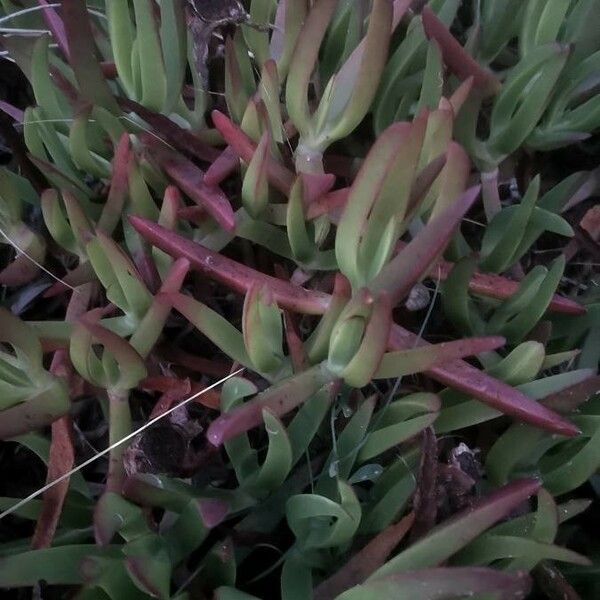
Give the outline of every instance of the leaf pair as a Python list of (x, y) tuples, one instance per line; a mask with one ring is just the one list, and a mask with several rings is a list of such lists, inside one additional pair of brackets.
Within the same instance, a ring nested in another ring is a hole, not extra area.
[[(375, 131), (380, 135), (392, 122), (405, 120), (414, 114), (414, 106), (434, 108), (439, 100), (434, 101), (434, 94), (438, 93), (436, 82), (444, 81), (442, 66), (438, 59), (438, 48), (433, 44), (428, 45), (420, 15), (415, 15), (410, 21), (404, 38), (391, 54), (384, 68), (377, 96), (373, 106), (373, 115)], [(459, 5), (458, 0), (432, 0), (428, 4), (442, 22), (449, 26), (454, 19)], [(426, 78), (428, 83), (424, 84)]]
[(44, 369), (42, 347), (34, 331), (26, 324), (2, 307), (0, 313), (0, 337), (3, 347), (0, 352), (0, 389), (2, 396), (0, 419), (0, 439), (7, 439), (46, 426), (69, 411), (70, 404), (67, 387), (63, 381)]
[(317, 60), (320, 47), (336, 7), (336, 0), (319, 0), (309, 12), (298, 38), (286, 85), (286, 108), (301, 137), (296, 159), (300, 171), (311, 171), (312, 154), (319, 154), (334, 141), (348, 135), (362, 120), (371, 106), (385, 64), (392, 27), (392, 4), (384, 0), (375, 0), (370, 16), (367, 33), (341, 68), (326, 84), (318, 107), (313, 114), (309, 108), (308, 95), (311, 76)]
[(282, 349), (283, 335), (281, 312), (277, 306), (270, 291), (265, 287), (255, 285), (247, 292), (243, 313), (241, 333), (222, 316), (205, 305), (181, 294), (167, 294), (163, 296), (163, 302), (174, 307), (226, 354), (241, 364), (259, 371), (270, 377), (275, 377), (281, 370), (286, 371), (287, 365)]
[(538, 175), (530, 184), (520, 203), (507, 207), (494, 216), (485, 231), (481, 246), (481, 258), (480, 265), (483, 270), (499, 273), (507, 270), (517, 262), (532, 246), (540, 235), (546, 231), (569, 237), (573, 236), (573, 231), (567, 222), (556, 214), (548, 211), (536, 205), (540, 183), (540, 179)]
[[(75, 327), (71, 338), (70, 351), (71, 360), (78, 373), (95, 386), (109, 390), (109, 392), (126, 391), (135, 387), (146, 375), (146, 368), (141, 357), (128, 342), (116, 334), (95, 323), (92, 317), (83, 317)], [(98, 352), (98, 345), (102, 346), (102, 351)]]
[(380, 362), (386, 347), (391, 323), (391, 305), (389, 297), (385, 292), (374, 298), (365, 287), (343, 309), (331, 333), (327, 363), (327, 368), (353, 387), (363, 387), (371, 380)]
[[(544, 315), (560, 282), (565, 265), (564, 258), (557, 258), (549, 269), (540, 265), (534, 268), (520, 283), (518, 290), (509, 298), (497, 304), (489, 304), (486, 311), (485, 301), (481, 300), (476, 304), (470, 297), (468, 291), (468, 283), (475, 271), (476, 264), (474, 260), (467, 258), (457, 263), (442, 287), (443, 304), (446, 315), (461, 332), (473, 334), (500, 334), (505, 336), (510, 343), (516, 344), (523, 340)], [(506, 245), (498, 246), (498, 256), (507, 252)]]
[(600, 445), (600, 422), (598, 397), (590, 399), (572, 419), (581, 430), (582, 434), (576, 445), (560, 438), (556, 439), (536, 432), (526, 425), (512, 425), (496, 442), (491, 448), (487, 458), (486, 465), (494, 482), (505, 482), (512, 474), (535, 471), (542, 477), (545, 486), (552, 494), (559, 495), (564, 494), (583, 484), (599, 467), (598, 452)]
[(540, 121), (550, 102), (561, 73), (567, 62), (570, 49), (559, 44), (549, 44), (536, 48), (525, 56), (510, 71), (499, 93), (495, 98), (490, 117), (489, 134), (485, 141), (479, 140), (476, 131), (481, 100), (473, 95), (464, 106), (459, 115), (457, 130), (458, 140), (467, 148), (482, 170), (491, 171), (507, 156), (516, 151), (527, 139)]
[(504, 566), (505, 571), (520, 570), (529, 571), (544, 560), (551, 560), (569, 562), (577, 564), (589, 564), (587, 559), (572, 550), (553, 544), (558, 531), (559, 522), (565, 519), (559, 519), (559, 509), (550, 493), (542, 488), (537, 495), (537, 511), (501, 524), (489, 530), (461, 550), (453, 559), (453, 564), (473, 566), (499, 564), (495, 561), (505, 561)]
[[(129, 97), (139, 101), (145, 106), (155, 111), (168, 113), (178, 108), (181, 101), (181, 93), (187, 65), (187, 30), (183, 3), (172, 0), (162, 3), (160, 10), (160, 28), (155, 17), (152, 6), (140, 0), (134, 0), (132, 13), (128, 2), (112, 0), (107, 3), (107, 14), (110, 39), (119, 79)], [(202, 93), (199, 89), (197, 96), (202, 97)]]
[[(492, 363), (487, 372), (494, 377), (516, 387), (522, 393), (533, 399), (540, 400), (550, 394), (557, 393), (585, 380), (590, 377), (590, 370), (582, 369), (535, 379), (547, 363), (543, 346), (537, 342), (530, 341), (522, 343), (500, 361)], [(478, 424), (501, 416), (500, 412), (488, 406), (484, 406), (460, 392), (447, 390), (441, 393), (444, 403), (443, 407), (435, 424), (436, 432), (445, 433)]]
[(80, 264), (87, 261), (86, 247), (93, 235), (93, 227), (82, 208), (81, 204), (71, 192), (66, 189), (62, 194), (62, 204), (59, 199), (59, 194), (53, 189), (48, 189), (41, 195), (41, 206), (45, 224), (53, 238), (61, 247), (78, 257)]
[(409, 209), (410, 195), (425, 133), (426, 119), (420, 118), (412, 124), (398, 123), (391, 126), (379, 136), (369, 153), (350, 189), (350, 193), (337, 229), (335, 246), (336, 256), (340, 270), (350, 281), (354, 289), (367, 285), (381, 270), (389, 259), (399, 236), (406, 229), (405, 218)]
[(22, 285), (32, 280), (39, 272), (46, 253), (46, 245), (44, 239), (25, 224), (22, 220), (27, 204), (37, 205), (39, 201), (38, 197), (31, 185), (27, 180), (3, 168), (0, 174), (0, 243), (13, 245), (17, 253), (13, 261), (3, 268), (0, 272), (0, 284), (11, 286)]

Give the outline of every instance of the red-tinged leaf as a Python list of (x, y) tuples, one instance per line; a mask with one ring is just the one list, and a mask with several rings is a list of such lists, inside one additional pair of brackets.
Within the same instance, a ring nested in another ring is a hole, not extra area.
[(232, 363), (228, 362), (213, 360), (190, 354), (177, 347), (160, 346), (158, 350), (158, 354), (162, 359), (200, 374), (218, 378), (224, 377), (231, 372), (232, 367)]
[(171, 567), (167, 553), (157, 555), (126, 556), (124, 562), (125, 567), (129, 576), (133, 581), (138, 589), (142, 591), (145, 595), (162, 600), (169, 598), (169, 583)]
[(600, 391), (600, 375), (596, 375), (568, 387), (545, 397), (539, 401), (548, 408), (563, 414), (569, 414), (577, 410), (580, 405), (584, 403), (592, 396)]
[[(296, 322), (292, 313), (288, 310), (283, 310), (284, 324), (284, 330), (288, 349), (294, 370), (294, 372), (300, 372), (304, 370), (308, 367), (308, 359)], [(286, 270), (281, 264), (275, 264), (275, 272), (278, 278), (286, 281), (288, 277)]]
[[(130, 343), (143, 357), (147, 357), (158, 339), (170, 313), (171, 307), (160, 300), (163, 295), (179, 292), (190, 267), (189, 261), (184, 258), (179, 258), (172, 263), (164, 277), (162, 284), (158, 283), (150, 290), (158, 290), (157, 295), (153, 298), (150, 306), (130, 339)], [(148, 258), (149, 267), (156, 271), (156, 267), (153, 260)], [(161, 279), (157, 275), (157, 280)]]
[(298, 286), (294, 286), (268, 275), (263, 274), (182, 237), (148, 220), (134, 216), (129, 217), (132, 225), (146, 240), (172, 256), (187, 258), (193, 268), (204, 274), (245, 295), (254, 283), (270, 289), (277, 304), (305, 314), (323, 314), (329, 302), (329, 295), (320, 292), (310, 291)]
[[(407, 214), (412, 214), (419, 206), (440, 174), (443, 170), (447, 163), (447, 154), (441, 154), (435, 158), (423, 168), (415, 179), (411, 190), (407, 208)], [(456, 198), (460, 192), (459, 191), (452, 199)], [(465, 189), (464, 186), (461, 191)]]
[(63, 94), (74, 112), (80, 109), (82, 99), (79, 92), (71, 82), (58, 68), (53, 65), (50, 65), (50, 74), (55, 85)]
[(499, 80), (489, 71), (480, 66), (459, 43), (452, 35), (446, 26), (427, 5), (422, 12), (423, 27), (428, 38), (433, 39), (439, 44), (445, 64), (463, 81), (473, 76), (473, 85), (487, 94), (496, 94), (501, 86)]
[[(157, 268), (155, 260), (147, 249), (143, 249), (142, 251), (133, 253), (132, 258), (141, 280), (151, 294), (157, 293), (160, 287), (162, 290), (161, 282), (161, 278)], [(172, 281), (179, 281), (178, 285), (173, 283), (167, 287), (174, 288), (169, 291), (178, 291), (189, 267), (189, 263), (184, 259), (178, 259), (184, 262), (179, 265), (181, 274), (171, 274)], [(163, 312), (164, 308), (160, 303), (154, 305), (149, 313), (144, 318), (144, 320), (160, 318), (158, 313)], [(167, 313), (163, 316), (166, 320)], [(161, 307), (159, 311), (158, 306)]]
[[(249, 163), (256, 149), (256, 144), (237, 126), (226, 116), (215, 109), (212, 113), (212, 119), (215, 126), (221, 134), (227, 143), (238, 156), (247, 163)], [(271, 157), (267, 164), (267, 173), (270, 184), (275, 188), (284, 194), (288, 195), (295, 178), (292, 172)]]
[(101, 69), (106, 79), (113, 80), (117, 78), (118, 74), (117, 68), (115, 63), (111, 61), (101, 61)]
[(211, 114), (214, 125), (224, 139), (229, 145), (231, 150), (237, 154), (237, 156), (246, 162), (250, 161), (256, 149), (256, 143), (235, 124), (231, 119), (221, 112), (217, 110), (213, 110)]
[(600, 242), (600, 205), (596, 205), (587, 210), (580, 222), (580, 226), (590, 237), (593, 241)]
[(184, 258), (178, 258), (171, 266), (160, 288), (160, 293), (164, 293), (179, 292), (186, 276), (190, 268), (190, 262)]
[[(69, 486), (69, 479), (67, 478), (51, 487), (44, 493), (42, 509), (37, 521), (31, 544), (33, 549), (47, 548), (51, 546), (58, 524), (61, 515), (64, 502)], [(46, 482), (50, 483), (63, 476), (73, 468), (75, 456), (72, 440), (72, 428), (71, 417), (67, 415), (52, 423), (51, 430), (51, 441)]]
[(30, 282), (37, 276), (40, 270), (38, 266), (29, 257), (24, 254), (18, 254), (0, 273), (0, 285), (12, 287), (20, 286)]
[(81, 201), (82, 192), (88, 197), (92, 195), (92, 190), (87, 188), (85, 184), (72, 178), (66, 174), (53, 163), (38, 158), (28, 153), (27, 157), (43, 174), (49, 181), (60, 182), (61, 189), (70, 189)]
[[(161, 206), (161, 210), (158, 221), (160, 225), (171, 229), (175, 229), (178, 216), (181, 204), (181, 195), (178, 188), (170, 185), (165, 190), (163, 197), (163, 201)], [(197, 209), (201, 207), (193, 207)]]
[(199, 501), (198, 506), (201, 518), (203, 523), (207, 528), (212, 529), (224, 521), (230, 512), (230, 507), (224, 500), (207, 498)]
[[(218, 411), (221, 405), (221, 397), (219, 392), (214, 390), (209, 390), (200, 395), (197, 399), (194, 400), (196, 403), (204, 406), (207, 408)], [(192, 395), (197, 393), (203, 390), (206, 386), (197, 385), (193, 385), (191, 390)]]
[(535, 568), (533, 572), (534, 577), (537, 584), (541, 590), (549, 600), (582, 600), (581, 596), (576, 591), (562, 573), (555, 563), (548, 561), (544, 561)]
[(263, 423), (263, 410), (268, 409), (275, 417), (281, 417), (303, 403), (322, 387), (336, 378), (320, 364), (306, 371), (295, 375), (272, 386), (252, 399), (222, 415), (211, 423), (207, 431), (207, 438), (215, 446), (220, 446), (225, 442)]
[(418, 570), (407, 573), (392, 574), (384, 578), (373, 580), (364, 585), (358, 586), (339, 597), (339, 600), (362, 600), (375, 597), (384, 598), (406, 598), (412, 600), (450, 600), (464, 596), (483, 595), (487, 597), (491, 594), (496, 600), (513, 600), (517, 598), (524, 598), (530, 593), (531, 583), (529, 575), (524, 571), (506, 572), (491, 568), (479, 567), (454, 567)]
[(307, 213), (307, 219), (312, 220), (325, 214), (329, 215), (333, 222), (339, 221), (340, 216), (347, 202), (350, 192), (350, 188), (346, 187), (328, 193), (310, 204)]
[[(426, 370), (426, 374), (441, 383), (470, 395), (501, 412), (537, 427), (568, 436), (573, 436), (579, 433), (578, 428), (567, 420), (560, 416), (506, 383), (492, 377), (461, 360), (456, 360), (445, 364), (432, 367)], [(390, 333), (389, 347), (393, 349), (406, 349), (425, 344), (422, 340), (412, 333), (398, 325), (394, 325)]]
[(394, 557), (374, 573), (369, 582), (380, 578), (415, 569), (434, 567), (444, 562), (482, 533), (512, 512), (540, 489), (541, 482), (534, 479), (522, 479), (513, 481), (482, 498), (475, 504), (434, 528), (430, 533)]
[(436, 200), (433, 209), (430, 219), (436, 216), (454, 201), (467, 187), (471, 169), (471, 161), (462, 146), (455, 142), (451, 141), (448, 145), (446, 152), (446, 162), (444, 168), (441, 173), (438, 188), (439, 192)]
[(389, 0), (373, 0), (366, 34), (354, 49), (333, 78), (331, 97), (327, 118), (331, 140), (340, 139), (352, 131), (362, 121), (374, 99), (387, 58), (390, 39), (392, 32), (393, 8)]
[(171, 386), (166, 390), (164, 392), (154, 406), (149, 416), (150, 420), (164, 413), (179, 401), (191, 394), (191, 384), (189, 379), (181, 380), (176, 380), (170, 377), (171, 381)]
[(187, 206), (177, 209), (177, 217), (188, 221), (198, 226), (204, 225), (210, 217), (204, 208), (196, 205), (197, 206)]
[(50, 298), (58, 295), (78, 286), (88, 283), (97, 279), (91, 263), (89, 261), (80, 264), (74, 269), (70, 271), (58, 281), (45, 291), (43, 295), (44, 298)]
[(332, 174), (320, 174), (302, 173), (301, 176), (303, 183), (304, 197), (308, 206), (313, 202), (329, 192), (335, 183), (335, 176)]
[(119, 103), (121, 107), (128, 111), (134, 112), (150, 125), (155, 135), (166, 142), (185, 155), (203, 161), (211, 162), (215, 160), (219, 157), (219, 151), (206, 143), (195, 134), (178, 126), (177, 124), (166, 116), (159, 113), (155, 112), (132, 100), (124, 98), (119, 98)]
[(448, 100), (452, 108), (454, 115), (457, 115), (468, 97), (470, 93), (473, 86), (474, 80), (474, 76), (470, 76), (461, 83), (461, 84), (453, 93)]
[(238, 155), (231, 146), (227, 146), (214, 161), (207, 170), (205, 174), (204, 181), (207, 185), (212, 186), (219, 185), (222, 181), (235, 172), (236, 172), (239, 167), (239, 159)]
[(138, 381), (145, 376), (145, 366), (142, 358), (136, 350), (125, 340), (115, 333), (96, 323), (93, 319), (98, 318), (94, 315), (91, 317), (90, 313), (80, 319), (78, 324), (82, 327), (113, 356), (119, 368), (120, 374), (118, 381), (109, 383), (116, 385), (116, 389), (128, 389), (132, 386), (134, 381), (136, 386)]
[[(469, 283), (469, 288), (472, 293), (483, 296), (503, 300), (512, 297), (518, 289), (520, 283), (497, 274), (489, 273), (475, 272)], [(549, 305), (548, 310), (552, 312), (577, 315), (586, 314), (586, 308), (577, 302), (568, 298), (555, 294)], [(446, 280), (450, 273), (454, 267), (454, 263), (447, 261), (442, 258), (436, 264), (431, 272), (442, 281)], [(399, 252), (408, 245), (400, 240), (397, 245), (397, 251)], [(339, 192), (344, 192), (347, 188), (333, 192), (324, 198), (323, 201), (327, 198)]]
[(478, 197), (480, 186), (475, 186), (468, 190), (450, 206), (435, 218), (431, 220), (403, 250), (387, 264), (370, 284), (372, 291), (387, 291), (391, 295), (393, 302), (397, 303), (408, 295), (413, 286), (428, 273), (453, 236), (463, 217)]
[(52, 34), (55, 41), (59, 47), (67, 61), (70, 62), (70, 55), (68, 42), (63, 21), (57, 13), (54, 7), (48, 4), (47, 0), (37, 0), (39, 6), (43, 7), (42, 12), (43, 18)]
[[(357, 351), (345, 367), (342, 374), (344, 381), (350, 385), (359, 388), (366, 386), (372, 379), (380, 364), (386, 348), (388, 334), (392, 321), (392, 306), (388, 294), (384, 292), (374, 299), (370, 294), (364, 290), (364, 302), (372, 307), (370, 316), (366, 325), (362, 341)], [(352, 306), (352, 299), (342, 314)], [(341, 316), (340, 321), (345, 317)]]
[(295, 47), (293, 59), (288, 74), (286, 88), (286, 104), (289, 114), (295, 125), (304, 137), (310, 134), (311, 111), (309, 106), (308, 91), (310, 82), (321, 45), (330, 21), (336, 9), (337, 0), (318, 0), (312, 7), (304, 22)]
[(285, 336), (288, 349), (294, 370), (294, 372), (300, 372), (306, 369), (308, 365), (308, 362), (300, 334), (296, 326), (293, 315), (287, 310), (283, 310)]
[(319, 585), (314, 591), (314, 600), (333, 600), (344, 591), (363, 582), (380, 567), (384, 564), (390, 554), (399, 544), (411, 528), (414, 518), (412, 513), (395, 524), (390, 526), (376, 536), (333, 575)]
[[(395, 239), (396, 221), (404, 216), (409, 193), (422, 143), (426, 118), (420, 116), (412, 124), (404, 122), (392, 124), (380, 135), (368, 154), (351, 186), (350, 193), (337, 229), (335, 240), (335, 252), (340, 271), (350, 279), (355, 287), (367, 283), (374, 292), (384, 288), (371, 288), (371, 279), (374, 273), (380, 272), (381, 266), (388, 256), (390, 245)], [(385, 240), (383, 245), (381, 240), (382, 234)], [(395, 302), (394, 293), (391, 298)]]
[(158, 163), (173, 182), (196, 203), (201, 206), (227, 231), (233, 231), (235, 227), (235, 216), (229, 200), (218, 187), (209, 187), (203, 181), (204, 173), (200, 168), (180, 154), (158, 146), (150, 141), (146, 140), (152, 158)]
[(16, 123), (22, 124), (24, 117), (24, 111), (12, 105), (7, 102), (2, 100), (0, 103), (0, 110), (13, 119)]
[(403, 376), (424, 371), (438, 365), (483, 352), (493, 351), (506, 343), (505, 338), (497, 336), (470, 338), (430, 345), (425, 345), (415, 348), (391, 352), (384, 355), (374, 378), (389, 378)]
[(119, 107), (105, 79), (96, 56), (93, 33), (90, 22), (86, 4), (80, 0), (63, 0), (61, 7), (62, 15), (69, 46), (70, 62), (79, 86), (80, 95), (91, 103), (100, 105), (116, 114), (120, 113)]
[(269, 131), (266, 129), (261, 137), (255, 153), (252, 160), (249, 164), (243, 179), (241, 194), (243, 205), (248, 213), (252, 218), (257, 219), (267, 206), (269, 202), (269, 188), (266, 170), (270, 155), (271, 140)]
[[(74, 467), (75, 455), (72, 437), (72, 421), (70, 416), (66, 415), (53, 423), (51, 427), (51, 440), (46, 483), (52, 482), (63, 476)], [(51, 487), (44, 493), (42, 511), (37, 522), (31, 545), (33, 549), (46, 548), (51, 546), (62, 511), (64, 501), (69, 489), (69, 477)], [(90, 286), (80, 287), (77, 293), (72, 293), (66, 312), (65, 320), (73, 321), (80, 317), (87, 309), (92, 290)], [(67, 362), (67, 353), (66, 349), (60, 349), (54, 354), (50, 368), (50, 372), (59, 377), (65, 378), (69, 383), (70, 388), (73, 388), (74, 371)]]
[(438, 474), (438, 448), (437, 439), (431, 426), (423, 430), (421, 445), (421, 458), (418, 478), (418, 483), (413, 500), (414, 522), (410, 534), (411, 543), (416, 541), (430, 531), (435, 524), (437, 516), (438, 506), (437, 484)]
[[(197, 384), (192, 385), (188, 378), (184, 380), (175, 377), (161, 376), (156, 376), (152, 377), (148, 377), (141, 381), (139, 385), (140, 389), (159, 392), (163, 393), (153, 408), (149, 419), (163, 413), (174, 405), (188, 397), (197, 393), (205, 389), (205, 386)], [(220, 393), (214, 390), (207, 390), (193, 401), (213, 410), (219, 410), (220, 406)], [(231, 370), (227, 370), (224, 374), (228, 374)]]
[[(331, 299), (329, 295), (315, 291), (309, 291), (301, 287), (265, 275), (211, 251), (147, 220), (132, 216), (130, 221), (134, 228), (148, 241), (173, 256), (183, 256), (189, 259), (192, 268), (244, 295), (255, 282), (269, 286), (278, 305), (304, 314), (322, 314), (326, 311)], [(482, 372), (462, 360), (458, 360), (426, 370), (426, 374), (435, 380), (466, 393), (502, 412), (537, 426), (565, 435), (578, 435), (578, 429), (571, 423), (547, 409), (512, 387)], [(388, 343), (391, 350), (410, 349), (423, 342), (414, 334), (397, 325), (393, 325)]]
[(111, 234), (121, 218), (124, 205), (129, 191), (128, 178), (128, 168), (131, 154), (129, 134), (123, 133), (116, 148), (112, 164), (112, 175), (110, 189), (108, 196), (103, 208), (102, 213), (98, 222), (98, 229), (109, 235)]
[(408, 10), (414, 2), (414, 0), (393, 0), (393, 6), (392, 29), (393, 33)]

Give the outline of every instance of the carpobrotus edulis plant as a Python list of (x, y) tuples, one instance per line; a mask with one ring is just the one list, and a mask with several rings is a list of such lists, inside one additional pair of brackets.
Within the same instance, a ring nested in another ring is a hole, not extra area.
[[(0, 272), (4, 307), (0, 311), (0, 434), (5, 441), (0, 464), (11, 474), (1, 501), (0, 588), (33, 588), (36, 597), (321, 600), (490, 598), (590, 598), (600, 591), (589, 563), (600, 551), (584, 523), (600, 461), (599, 357), (600, 305), (596, 270), (599, 253), (597, 130), (600, 125), (598, 0), (430, 0), (61, 0), (2, 0), (2, 60), (15, 62), (28, 82), (28, 105), (2, 100), (0, 126), (13, 158), (0, 173), (0, 223), (5, 261)], [(562, 149), (587, 160), (581, 167), (555, 166)], [(24, 457), (38, 465), (30, 478), (16, 472)]]

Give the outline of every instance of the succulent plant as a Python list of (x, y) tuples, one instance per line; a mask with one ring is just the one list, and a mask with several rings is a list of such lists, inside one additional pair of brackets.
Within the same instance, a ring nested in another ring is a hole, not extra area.
[[(17, 253), (0, 273), (14, 313), (0, 308), (2, 331), (0, 433), (47, 462), (47, 487), (25, 499), (0, 497), (1, 516), (22, 534), (21, 520), (36, 521), (34, 536), (0, 542), (0, 588), (51, 586), (60, 597), (97, 598), (257, 598), (362, 600), (376, 593), (385, 599), (524, 598), (535, 585), (569, 585), (567, 562), (584, 573), (590, 562), (561, 526), (584, 511), (600, 461), (598, 298), (591, 289), (568, 295), (565, 275), (581, 245), (597, 253), (599, 235), (582, 232), (570, 211), (598, 193), (598, 169), (557, 178), (518, 170), (532, 155), (587, 142), (600, 126), (597, 78), (600, 47), (591, 24), (600, 7), (598, 0), (533, 0), (526, 4), (485, 0), (462, 7), (457, 0), (223, 0), (64, 0), (56, 6), (43, 0), (1, 1), (2, 46), (31, 83), (31, 106), (0, 105), (23, 137), (11, 167), (0, 169), (0, 232)], [(99, 424), (109, 461), (80, 461), (87, 417)], [(539, 258), (542, 240), (569, 241), (546, 266)], [(501, 172), (519, 181), (523, 194), (506, 197)], [(428, 290), (434, 288), (418, 312), (410, 310), (413, 296)], [(462, 437), (482, 455), (453, 442)], [(204, 388), (226, 376), (218, 392)]]

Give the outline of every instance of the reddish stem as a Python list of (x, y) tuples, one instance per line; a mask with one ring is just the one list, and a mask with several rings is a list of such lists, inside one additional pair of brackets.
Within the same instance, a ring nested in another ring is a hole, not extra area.
[(422, 12), (423, 27), (428, 38), (436, 41), (441, 50), (444, 63), (463, 81), (473, 76), (473, 85), (487, 94), (494, 94), (498, 92), (501, 86), (499, 80), (489, 71), (480, 66), (452, 35), (446, 26), (427, 5)]
[(214, 161), (207, 170), (204, 179), (204, 181), (207, 185), (212, 186), (218, 185), (225, 179), (236, 171), (239, 166), (239, 156), (231, 146), (228, 146)]
[[(147, 240), (169, 254), (188, 258), (192, 267), (207, 276), (218, 281), (243, 294), (256, 284), (269, 286), (278, 304), (288, 309), (309, 314), (324, 314), (332, 298), (327, 294), (298, 287), (256, 271), (209, 250), (143, 218), (131, 216), (130, 223)], [(547, 409), (518, 390), (482, 372), (460, 359), (425, 371), (427, 375), (444, 384), (474, 396), (495, 409), (536, 426), (565, 435), (577, 435), (578, 428), (559, 415)], [(394, 350), (405, 349), (426, 343), (417, 336), (398, 325), (394, 324), (391, 331), (388, 347)]]
[(280, 306), (289, 308), (297, 312), (308, 314), (323, 314), (329, 302), (329, 295), (320, 292), (310, 291), (304, 288), (293, 286), (274, 277), (259, 272), (200, 245), (141, 217), (131, 216), (130, 221), (133, 227), (147, 240), (162, 250), (173, 256), (187, 258), (194, 269), (220, 282), (234, 290), (245, 295), (254, 283), (258, 283), (261, 287), (265, 285), (270, 289), (276, 301)]
[[(213, 123), (234, 152), (245, 162), (249, 163), (253, 156), (257, 146), (252, 139), (248, 136), (224, 114), (214, 109), (212, 113)], [(289, 170), (271, 158), (268, 162), (267, 167), (267, 174), (270, 184), (285, 195), (288, 195), (294, 180), (294, 174)]]
[(162, 359), (200, 374), (212, 377), (220, 378), (224, 377), (231, 372), (232, 367), (231, 363), (216, 361), (190, 354), (176, 346), (162, 346), (158, 348), (158, 353)]
[[(72, 421), (70, 415), (65, 415), (53, 423), (51, 427), (51, 440), (46, 483), (51, 483), (71, 470), (74, 466), (75, 456), (72, 438)], [(51, 487), (44, 493), (41, 513), (38, 519), (32, 541), (32, 548), (37, 549), (50, 547), (55, 534), (69, 487), (70, 479), (68, 478)], [(90, 298), (91, 286), (78, 288), (78, 293), (72, 293), (66, 313), (66, 321), (74, 321), (85, 313)], [(50, 368), (50, 372), (69, 381), (73, 379), (74, 373), (69, 363), (67, 349), (60, 349), (54, 354)]]
[(173, 121), (164, 115), (155, 112), (137, 103), (132, 100), (120, 97), (118, 100), (120, 106), (126, 110), (134, 112), (151, 126), (154, 131), (163, 139), (185, 155), (193, 157), (199, 160), (211, 162), (215, 160), (219, 157), (219, 150), (210, 146), (193, 133), (180, 127)]

